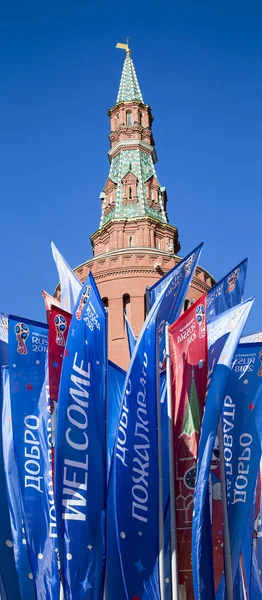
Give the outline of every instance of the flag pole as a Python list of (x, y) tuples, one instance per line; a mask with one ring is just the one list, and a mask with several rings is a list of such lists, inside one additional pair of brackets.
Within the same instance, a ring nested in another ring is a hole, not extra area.
[(169, 326), (166, 322), (165, 329), (166, 362), (167, 399), (168, 429), (169, 464), (170, 494), (170, 542), (171, 566), (172, 600), (179, 600), (178, 570), (177, 559), (177, 546), (176, 523), (175, 492), (174, 458), (173, 424), (173, 410), (172, 401), (171, 378), (171, 364), (169, 338)]
[(226, 475), (225, 471), (224, 448), (223, 440), (222, 421), (221, 415), (218, 428), (219, 451), (220, 467), (221, 480), (222, 500), (223, 522), (224, 553), (225, 573), (225, 580), (226, 594), (227, 600), (233, 600), (233, 591), (232, 568), (231, 562), (230, 541), (229, 534), (228, 517), (227, 498)]
[(160, 592), (160, 596), (161, 600), (166, 600), (165, 579), (165, 555), (164, 532), (164, 523), (163, 500), (163, 478), (162, 455), (162, 424), (161, 419), (160, 384), (160, 362), (159, 351), (158, 332), (158, 328), (156, 328), (156, 389), (157, 411), (157, 420), (158, 442), (158, 470), (159, 478), (158, 482), (159, 490), (158, 500), (159, 502), (159, 570)]

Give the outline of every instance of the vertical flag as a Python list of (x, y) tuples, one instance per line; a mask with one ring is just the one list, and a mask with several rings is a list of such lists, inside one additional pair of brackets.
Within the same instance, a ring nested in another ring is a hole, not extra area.
[(193, 587), (191, 557), (191, 538), (193, 506), (198, 444), (205, 397), (207, 377), (207, 343), (206, 320), (206, 295), (204, 295), (191, 306), (170, 328), (169, 332), (172, 370), (172, 392), (174, 411), (174, 446), (175, 468), (176, 504), (177, 546), (178, 556), (179, 584), (183, 587), (188, 598), (193, 597)]
[(231, 363), (244, 326), (254, 300), (250, 300), (225, 312), (210, 323), (208, 330), (209, 364), (206, 400), (199, 445), (196, 478), (192, 532), (192, 560), (195, 600), (210, 600), (215, 597), (214, 583), (212, 583), (212, 559), (209, 552), (209, 535), (205, 530), (207, 523), (203, 520), (209, 500), (208, 495), (208, 483), (211, 460), (225, 391), (230, 371)]
[(26, 537), (22, 515), (22, 509), (20, 497), (19, 481), (14, 451), (10, 396), (10, 387), (8, 367), (2, 367), (3, 385), (3, 400), (2, 423), (3, 449), (3, 455), (9, 506), (12, 534), (13, 546), (20, 591), (21, 600), (36, 600), (35, 583), (32, 574), (32, 568), (29, 560)]
[(106, 423), (107, 317), (93, 277), (90, 273), (77, 300), (67, 339), (60, 383), (57, 419), (55, 463), (55, 483), (57, 518), (62, 576), (66, 599), (89, 600), (102, 600), (105, 560), (105, 533), (104, 529), (106, 496)]
[[(0, 503), (0, 573), (1, 577), (0, 586), (1, 595), (4, 599), (20, 600), (19, 584), (16, 570), (10, 520), (9, 511), (7, 490), (6, 486), (3, 456), (3, 449), (2, 432), (0, 427), (0, 482), (1, 486)], [(0, 312), (0, 370), (3, 365), (8, 365), (8, 317)], [(0, 372), (0, 409), (2, 414), (3, 395), (2, 378)]]
[(207, 294), (207, 323), (213, 320), (216, 316), (238, 304), (242, 301), (244, 292), (247, 269), (248, 259), (245, 259), (240, 263), (213, 287)]
[(53, 242), (51, 242), (51, 247), (53, 256), (57, 269), (59, 277), (61, 290), (61, 307), (71, 313), (73, 313), (75, 305), (82, 287), (81, 283), (69, 266), (62, 255), (57, 248)]
[[(146, 289), (147, 299), (147, 303), (150, 310), (155, 302), (161, 295), (163, 291), (167, 286), (173, 278), (178, 269), (179, 265), (183, 263), (185, 269), (190, 273), (192, 272), (191, 266), (195, 258), (194, 253), (198, 253), (199, 249), (202, 248), (203, 244), (199, 245), (194, 251), (187, 255), (182, 261), (177, 264), (161, 278), (152, 286)], [(175, 319), (170, 320), (173, 322)]]
[(108, 539), (113, 541), (115, 551), (108, 554), (107, 563), (107, 599), (123, 598), (137, 600), (159, 598), (158, 563), (158, 522), (159, 518), (158, 495), (157, 407), (157, 380), (159, 376), (159, 367), (156, 346), (158, 341), (160, 349), (160, 363), (163, 359), (165, 322), (169, 320), (173, 314), (179, 315), (202, 248), (202, 244), (188, 257), (179, 263), (173, 272), (173, 276), (153, 306), (142, 328), (132, 356), (124, 387), (120, 417), (109, 485), (108, 524)]
[(126, 375), (126, 371), (125, 371), (111, 361), (108, 361), (108, 396), (107, 419), (108, 424), (107, 439), (107, 469), (109, 475), (113, 453), (118, 427), (122, 396)]
[(18, 317), (10, 316), (8, 329), (9, 353), (10, 390), (14, 448), (18, 472), (21, 497), (21, 501), (30, 561), (36, 585), (37, 600), (56, 600), (59, 595), (59, 583), (56, 541), (57, 535), (52, 477), (51, 430), (51, 424), (48, 389), (48, 382), (46, 374), (47, 346), (48, 342), (46, 325)]
[(45, 304), (46, 311), (47, 323), (49, 323), (49, 313), (51, 309), (51, 305), (52, 306), (60, 307), (60, 302), (52, 296), (46, 292), (47, 291), (42, 290), (42, 296), (44, 300)]
[(262, 401), (262, 343), (258, 344), (239, 344), (234, 359), (230, 375), (227, 384), (222, 413), (223, 433), (223, 447), (226, 473), (228, 516), (233, 584), (235, 579), (246, 530), (253, 501), (260, 460), (262, 436), (261, 432), (262, 422), (256, 423), (256, 415), (258, 406)]
[(58, 400), (58, 395), (61, 372), (64, 353), (67, 338), (70, 326), (72, 315), (58, 307), (51, 305), (49, 312), (48, 350), (49, 389), (51, 405)]

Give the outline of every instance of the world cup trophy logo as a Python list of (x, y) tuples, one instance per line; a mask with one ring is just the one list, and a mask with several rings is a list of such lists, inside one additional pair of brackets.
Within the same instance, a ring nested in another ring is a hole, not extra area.
[(201, 338), (205, 337), (206, 330), (204, 317), (205, 313), (205, 308), (203, 304), (201, 304), (196, 307), (196, 319), (198, 323), (199, 327), (199, 337)]
[(86, 304), (88, 299), (90, 296), (90, 289), (91, 289), (90, 285), (87, 285), (85, 288), (80, 300), (78, 308), (76, 312), (76, 317), (79, 321), (81, 318), (82, 312), (85, 304)]
[(67, 328), (67, 322), (64, 316), (60, 314), (57, 314), (54, 319), (55, 326), (56, 332), (56, 341), (57, 345), (61, 346), (65, 346), (65, 341), (64, 334)]
[(262, 350), (260, 350), (259, 355), (259, 359), (261, 364), (259, 369), (258, 372), (258, 376), (262, 377)]
[(237, 280), (238, 280), (240, 269), (238, 268), (239, 269), (235, 269), (230, 275), (227, 280), (228, 286), (227, 293), (230, 293), (235, 289)]
[(195, 254), (192, 254), (188, 259), (184, 265), (184, 268), (186, 272), (186, 276), (189, 276), (191, 272), (192, 263), (193, 263), (195, 256)]
[(20, 322), (15, 325), (15, 331), (17, 342), (17, 353), (24, 355), (27, 354), (26, 341), (28, 337), (30, 332), (28, 327), (25, 323)]

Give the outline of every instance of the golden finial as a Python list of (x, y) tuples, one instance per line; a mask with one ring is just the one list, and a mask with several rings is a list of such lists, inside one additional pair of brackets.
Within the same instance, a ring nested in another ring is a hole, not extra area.
[(126, 42), (125, 44), (121, 43), (117, 43), (116, 46), (116, 48), (123, 49), (125, 50), (127, 54), (130, 54), (131, 50), (130, 52), (129, 43), (129, 37), (127, 37)]

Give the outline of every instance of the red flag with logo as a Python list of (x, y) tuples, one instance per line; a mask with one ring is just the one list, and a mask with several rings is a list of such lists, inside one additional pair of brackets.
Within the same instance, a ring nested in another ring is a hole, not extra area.
[(171, 360), (172, 394), (174, 419), (174, 448), (175, 470), (176, 510), (179, 584), (188, 599), (194, 597), (193, 588), (191, 552), (192, 519), (197, 455), (200, 430), (205, 398), (207, 379), (207, 344), (206, 321), (206, 293), (190, 307), (169, 329)]
[(49, 324), (48, 347), (49, 357), (48, 355), (49, 378), (50, 398), (51, 406), (53, 402), (57, 402), (58, 398), (59, 387), (62, 365), (65, 346), (66, 342), (72, 315), (59, 307), (52, 305), (49, 311)]

